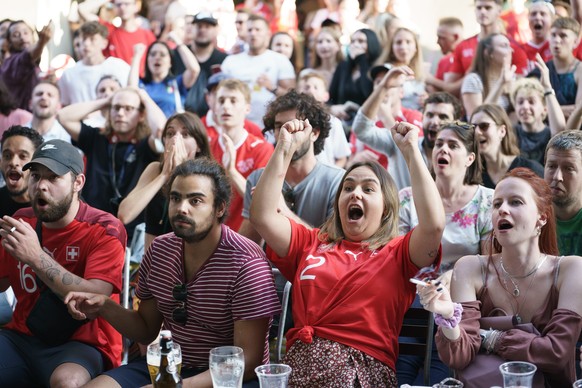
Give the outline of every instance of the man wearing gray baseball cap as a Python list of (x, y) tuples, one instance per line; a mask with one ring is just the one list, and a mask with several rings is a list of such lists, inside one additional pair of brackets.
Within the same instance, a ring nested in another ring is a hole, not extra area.
[(41, 144), (23, 170), (30, 170), (28, 189), (32, 206), (18, 210), (13, 217), (5, 216), (0, 219), (0, 292), (12, 285), (17, 302), (12, 320), (0, 332), (0, 353), (3, 359), (0, 369), (0, 386), (54, 386), (69, 385), (72, 381), (80, 387), (99, 373), (119, 365), (122, 346), (120, 335), (101, 318), (84, 322), (73, 321), (61, 299), (70, 291), (104, 293), (119, 301), (126, 240), (125, 228), (119, 220), (110, 214), (92, 207), (81, 201), (79, 196), (85, 182), (83, 158), (75, 147), (61, 140), (51, 140)]
[(33, 167), (35, 163), (45, 166), (59, 176), (64, 175), (70, 171), (76, 175), (82, 174), (84, 171), (84, 163), (80, 153), (77, 149), (69, 143), (64, 141), (55, 139), (43, 143), (35, 152), (31, 161), (23, 166), (23, 172)]

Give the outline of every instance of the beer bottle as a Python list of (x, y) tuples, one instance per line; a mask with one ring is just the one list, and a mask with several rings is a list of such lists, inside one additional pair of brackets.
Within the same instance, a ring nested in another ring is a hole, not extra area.
[(161, 357), (159, 370), (154, 382), (154, 388), (182, 388), (182, 379), (179, 373), (178, 373), (174, 358), (173, 343), (171, 333), (169, 330), (162, 330), (160, 333), (160, 343)]

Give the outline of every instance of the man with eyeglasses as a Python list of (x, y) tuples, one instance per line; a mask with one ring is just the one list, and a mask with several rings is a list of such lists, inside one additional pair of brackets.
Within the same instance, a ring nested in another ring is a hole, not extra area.
[[(214, 347), (232, 345), (243, 348), (245, 359), (243, 387), (259, 387), (253, 368), (268, 362), (269, 356), (267, 337), (272, 316), (281, 310), (274, 287), (272, 272), (263, 252), (258, 245), (236, 233), (223, 224), (228, 211), (231, 194), (229, 179), (219, 164), (208, 159), (187, 160), (176, 168), (168, 181), (168, 215), (174, 232), (156, 238), (146, 253), (140, 267), (137, 294), (141, 301), (137, 311), (125, 309), (117, 303), (104, 295), (72, 292), (65, 299), (71, 312), (77, 319), (103, 317), (125, 336), (144, 344), (155, 340), (161, 325), (171, 330), (174, 341), (180, 344), (182, 352), (184, 386), (212, 387), (208, 363), (210, 350)], [(150, 383), (146, 359), (142, 357), (114, 370), (106, 372), (93, 381), (94, 386), (143, 386)]]
[[(79, 13), (85, 21), (97, 21), (105, 26), (109, 32), (109, 43), (104, 53), (108, 58), (110, 56), (120, 58), (130, 65), (133, 55), (133, 48), (136, 44), (141, 43), (148, 46), (157, 39), (150, 29), (141, 28), (137, 15), (139, 10), (135, 0), (87, 0), (79, 3)], [(98, 17), (97, 13), (101, 7), (112, 3), (121, 21), (121, 25), (117, 27), (111, 23), (106, 22)], [(140, 73), (144, 73), (146, 56), (143, 56), (140, 66)]]
[(130, 66), (126, 62), (121, 59), (113, 57), (104, 57), (103, 50), (108, 46), (108, 31), (105, 26), (96, 21), (82, 23), (80, 28), (81, 44), (83, 54), (83, 58), (71, 68), (64, 71), (62, 76), (59, 80), (58, 84), (61, 91), (61, 101), (64, 106), (75, 103), (89, 101), (96, 99), (96, 86), (100, 79), (105, 75), (111, 75), (123, 82), (122, 86), (126, 86), (130, 70)]
[[(82, 194), (85, 201), (90, 205), (116, 215), (120, 201), (133, 189), (146, 166), (159, 158), (158, 154), (164, 150), (158, 148), (157, 133), (163, 129), (166, 119), (164, 114), (156, 104), (143, 89), (122, 88), (108, 98), (69, 105), (58, 112), (58, 120), (68, 132), (75, 143), (84, 153), (87, 159), (87, 180)], [(81, 121), (90, 113), (104, 108), (109, 106), (109, 116), (105, 130), (89, 126)], [(128, 236), (132, 237), (135, 226), (144, 221), (143, 212), (137, 219), (126, 225)]]
[(71, 291), (95, 292), (111, 296), (115, 303), (119, 303), (126, 239), (125, 231), (118, 219), (81, 201), (80, 193), (85, 181), (83, 160), (75, 146), (61, 140), (51, 140), (41, 144), (34, 153), (30, 161), (22, 167), (23, 171), (30, 170), (28, 184), (31, 206), (17, 211), (12, 217), (4, 216), (0, 221), (0, 291), (12, 286), (17, 302), (12, 319), (0, 332), (0, 387), (58, 386), (79, 387), (101, 372), (120, 365), (122, 345), (121, 336), (102, 318), (76, 324), (61, 301)]
[[(394, 117), (385, 116), (381, 119), (379, 113), (382, 103), (393, 88), (400, 88), (405, 76), (412, 75), (412, 71), (408, 68), (379, 66), (373, 69), (374, 79), (374, 89), (372, 93), (357, 112), (352, 128), (358, 139), (376, 151), (388, 155), (388, 170), (399, 190), (406, 187), (410, 186), (410, 176), (403, 156), (397, 148), (388, 128), (396, 122)], [(447, 92), (437, 92), (429, 95), (425, 102), (422, 114), (422, 125), (424, 136), (419, 138), (418, 145), (426, 164), (430, 167), (432, 152), (438, 131), (444, 123), (460, 119), (463, 115), (462, 105), (457, 98)], [(375, 123), (376, 119), (381, 120), (384, 128), (378, 127)], [(384, 68), (381, 72), (375, 69)]]

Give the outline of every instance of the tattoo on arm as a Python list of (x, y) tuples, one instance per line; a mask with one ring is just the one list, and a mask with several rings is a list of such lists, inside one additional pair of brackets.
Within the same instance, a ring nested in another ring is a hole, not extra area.
[(50, 268), (45, 271), (47, 277), (50, 281), (54, 283), (55, 279), (60, 275), (61, 271), (57, 268)]
[(65, 285), (71, 285), (74, 281), (75, 280), (73, 275), (71, 273), (67, 272), (63, 274), (62, 279), (62, 283)]

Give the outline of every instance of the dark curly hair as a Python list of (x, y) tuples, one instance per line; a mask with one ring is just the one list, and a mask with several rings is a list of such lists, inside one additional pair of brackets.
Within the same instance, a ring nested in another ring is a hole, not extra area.
[(28, 138), (33, 144), (36, 150), (44, 141), (43, 138), (36, 130), (31, 128), (18, 125), (13, 125), (3, 132), (0, 141), (0, 147), (2, 147), (7, 139), (14, 136), (20, 136)]
[(311, 95), (303, 93), (299, 93), (294, 89), (284, 95), (277, 98), (268, 105), (266, 115), (262, 118), (265, 126), (264, 132), (274, 130), (275, 124), (275, 116), (279, 113), (294, 110), (296, 110), (296, 117), (301, 120), (308, 119), (314, 130), (319, 132), (319, 136), (314, 143), (314, 154), (317, 155), (322, 151), (325, 139), (328, 137), (331, 127), (330, 120), (330, 115), (327, 111), (327, 108), (317, 101)]

